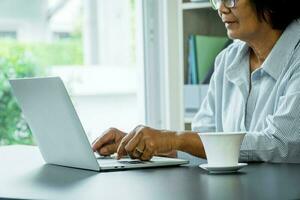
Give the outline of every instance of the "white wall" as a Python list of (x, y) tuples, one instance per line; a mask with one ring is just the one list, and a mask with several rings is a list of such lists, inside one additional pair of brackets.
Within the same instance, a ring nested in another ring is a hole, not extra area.
[(103, 0), (99, 2), (98, 7), (99, 27), (99, 31), (100, 61), (99, 65), (129, 65), (131, 56), (130, 52), (131, 48), (131, 32), (130, 9), (130, 0)]
[(48, 36), (46, 15), (47, 13), (47, 0), (0, 0), (0, 31), (17, 31), (17, 38), (22, 41), (39, 41), (47, 39)]
[(51, 32), (73, 32), (77, 27), (75, 26), (79, 26), (81, 22), (82, 13), (81, 8), (82, 10), (82, 4), (83, 0), (69, 0), (64, 6), (64, 7), (56, 12), (54, 16), (52, 16), (51, 20), (50, 18), (49, 25)]
[(71, 97), (79, 117), (87, 134), (90, 138), (94, 138), (100, 135), (106, 130), (111, 127), (115, 127), (123, 131), (129, 132), (131, 130), (140, 123), (138, 110), (136, 108), (137, 102), (137, 98), (135, 94), (122, 94), (118, 95), (102, 95), (80, 96), (73, 96)]
[(111, 127), (115, 127), (125, 131), (129, 131), (142, 122), (139, 115), (140, 110), (138, 108), (137, 79), (138, 73), (136, 68), (130, 67), (120, 67), (90, 66), (86, 67), (78, 66), (68, 66), (66, 67), (62, 67), (52, 68), (48, 73), (52, 76), (60, 76), (63, 80), (71, 96), (77, 112), (88, 135), (93, 138), (100, 134), (105, 130)]
[(130, 66), (134, 57), (132, 49), (134, 45), (135, 41), (134, 35), (132, 34), (134, 22), (132, 16), (133, 14), (130, 8), (130, 0), (84, 0), (84, 13), (85, 19), (84, 21), (86, 30), (84, 32), (85, 42), (88, 42), (85, 46), (85, 54), (92, 57), (86, 60), (86, 64), (93, 64), (115, 66)]

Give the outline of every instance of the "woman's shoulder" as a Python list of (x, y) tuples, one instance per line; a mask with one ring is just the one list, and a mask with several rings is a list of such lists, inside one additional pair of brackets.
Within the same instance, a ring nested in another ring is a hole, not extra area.
[(248, 47), (246, 43), (240, 40), (234, 40), (229, 46), (222, 50), (216, 58), (215, 67), (217, 68), (220, 66), (229, 66), (225, 63), (232, 62), (237, 59), (239, 59), (242, 54), (243, 50), (244, 52), (246, 47), (248, 50)]
[(299, 44), (297, 46), (294, 51), (291, 59), (289, 63), (290, 65), (291, 70), (295, 72), (293, 73), (297, 73), (300, 74), (300, 41), (299, 39)]
[(225, 49), (228, 51), (233, 51), (237, 52), (242, 50), (246, 44), (245, 42), (237, 39), (236, 39)]
[(239, 56), (239, 54), (243, 51), (247, 44), (244, 42), (240, 40), (234, 40), (228, 47), (224, 49), (221, 53), (225, 54), (228, 58), (229, 57), (233, 58)]

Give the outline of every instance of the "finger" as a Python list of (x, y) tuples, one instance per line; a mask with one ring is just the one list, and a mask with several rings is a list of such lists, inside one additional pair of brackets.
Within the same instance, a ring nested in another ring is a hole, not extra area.
[(144, 152), (140, 158), (140, 160), (144, 161), (148, 161), (152, 159), (150, 158), (152, 158), (154, 154), (154, 150), (152, 149), (150, 149), (146, 147), (144, 151)]
[(154, 143), (152, 141), (146, 140), (145, 143), (145, 147), (144, 152), (140, 158), (142, 161), (146, 161), (151, 160), (151, 159), (153, 156), (155, 152), (155, 150)]
[(132, 157), (134, 158), (138, 158), (140, 156), (142, 155), (137, 155), (136, 148), (139, 144), (141, 142), (139, 150), (142, 151), (144, 150), (145, 146), (143, 142), (141, 140), (143, 136), (142, 132), (137, 132), (139, 133), (135, 134), (133, 138), (129, 141), (125, 147), (126, 152)]
[(107, 144), (109, 145), (104, 145), (100, 150), (99, 148), (98, 153), (103, 156), (107, 156), (115, 153), (117, 148), (117, 145), (115, 144)]
[(93, 143), (92, 147), (93, 151), (97, 151), (97, 150), (101, 149), (102, 146), (109, 143), (113, 142), (114, 140), (115, 135), (113, 130), (109, 130), (101, 136), (96, 139)]
[(125, 149), (125, 147), (128, 142), (134, 135), (131, 133), (127, 135), (121, 140), (121, 141), (117, 149), (117, 159), (119, 159), (124, 156), (128, 154), (127, 153)]
[(120, 143), (120, 144), (117, 150), (117, 159), (119, 159), (124, 156), (127, 155), (127, 150), (126, 152), (125, 147), (130, 140), (135, 136), (137, 132), (143, 128), (142, 126), (138, 126), (132, 130), (129, 134), (124, 137)]
[[(137, 145), (132, 151), (133, 152), (129, 152), (126, 150), (127, 152), (130, 156), (130, 157), (134, 159), (139, 158), (141, 157), (143, 153), (145, 148), (145, 144), (144, 140), (140, 140), (140, 141)], [(124, 148), (126, 149), (126, 147)]]
[(92, 142), (92, 146), (93, 145), (98, 141), (100, 137), (101, 137), (103, 136), (99, 136)]

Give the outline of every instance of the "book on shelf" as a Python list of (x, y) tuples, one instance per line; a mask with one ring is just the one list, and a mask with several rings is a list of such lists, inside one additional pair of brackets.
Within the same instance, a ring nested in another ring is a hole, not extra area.
[(189, 50), (188, 59), (188, 80), (188, 84), (198, 84), (198, 73), (197, 59), (196, 44), (196, 40), (195, 35), (190, 35), (188, 41)]
[(206, 84), (208, 83), (213, 72), (214, 62), (216, 56), (225, 48), (229, 45), (232, 41), (225, 37), (212, 36), (196, 35), (189, 35), (188, 46), (189, 49), (188, 54), (188, 75), (187, 84)]
[(204, 99), (207, 93), (209, 81), (214, 71), (214, 65), (215, 57), (225, 48), (233, 41), (225, 37), (206, 36), (198, 35), (190, 35), (188, 39), (188, 76), (187, 85), (184, 86), (184, 101), (185, 115), (186, 117), (195, 115)]
[(198, 77), (199, 83), (202, 83), (205, 79), (206, 76), (210, 69), (214, 67), (214, 62), (216, 57), (222, 50), (229, 39), (227, 37), (223, 37), (209, 36), (196, 35), (196, 47), (197, 57), (198, 73)]

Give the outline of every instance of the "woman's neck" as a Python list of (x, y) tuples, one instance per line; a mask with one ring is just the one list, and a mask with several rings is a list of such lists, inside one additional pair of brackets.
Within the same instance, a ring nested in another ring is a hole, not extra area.
[(276, 43), (280, 37), (282, 33), (282, 31), (272, 29), (268, 29), (264, 31), (262, 31), (259, 33), (254, 37), (248, 41), (246, 41), (250, 47), (251, 51), (250, 52), (250, 68), (251, 72), (260, 67), (267, 57)]

